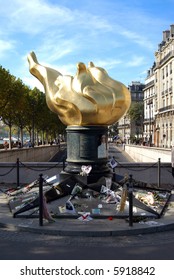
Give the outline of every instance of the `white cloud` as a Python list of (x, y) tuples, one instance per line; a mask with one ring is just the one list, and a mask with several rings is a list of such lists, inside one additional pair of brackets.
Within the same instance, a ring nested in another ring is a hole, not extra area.
[(46, 35), (48, 32), (52, 33), (55, 28), (67, 28), (66, 33), (75, 28), (79, 29), (84, 28), (88, 30), (92, 28), (96, 30), (108, 30), (112, 29), (112, 27), (107, 20), (97, 15), (97, 12), (90, 13), (86, 11), (75, 9), (74, 10), (59, 4), (53, 5), (47, 1), (39, 0), (32, 0), (28, 1), (16, 0), (11, 1), (7, 0), (6, 2), (3, 2), (3, 7), (0, 13), (3, 15), (4, 19), (8, 20), (8, 30), (12, 32), (23, 32), (35, 35), (41, 33)]
[[(140, 1), (132, 0), (134, 2), (117, 0), (118, 1), (110, 0), (106, 1), (102, 0), (69, 1), (61, 0), (57, 1), (47, 0), (31, 0), (27, 1), (19, 0), (0, 0), (1, 9), (0, 10), (0, 56), (6, 59), (1, 60), (13, 74), (28, 82), (32, 87), (34, 79), (39, 83), (34, 77), (30, 78), (26, 57), (29, 52), (34, 50), (41, 64), (46, 65), (58, 70), (64, 74), (74, 75), (76, 71), (76, 64), (79, 60), (87, 64), (90, 59), (97, 65), (111, 71), (112, 75), (123, 75), (123, 78), (134, 79), (134, 68), (139, 74), (145, 67), (149, 68), (153, 62), (154, 55), (154, 51), (157, 46), (159, 38), (162, 38), (162, 27), (166, 28), (165, 24), (169, 22), (168, 13), (166, 17), (161, 17), (162, 13), (157, 13), (161, 9), (158, 5), (153, 13), (153, 8), (150, 4)], [(130, 71), (127, 72), (128, 67), (132, 67)]]
[(50, 63), (60, 59), (63, 57), (68, 55), (69, 54), (73, 53), (74, 50), (78, 48), (78, 46), (76, 43), (75, 38), (71, 38), (67, 39), (63, 37), (55, 35), (54, 37), (53, 33), (52, 35), (47, 37), (48, 38), (43, 38), (42, 43), (37, 47), (37, 51), (38, 53), (42, 58), (42, 60), (44, 60)]
[(1, 60), (5, 55), (7, 55), (8, 52), (13, 50), (15, 46), (15, 42), (14, 41), (10, 41), (2, 40), (0, 38), (0, 56)]
[(115, 68), (116, 66), (122, 63), (122, 61), (118, 59), (119, 60), (113, 59), (114, 60), (110, 59), (106, 59), (104, 60), (97, 60), (94, 62), (95, 66), (102, 67), (102, 68), (106, 68), (108, 70)]
[(122, 35), (127, 38), (139, 45), (152, 51), (154, 48), (154, 44), (143, 34), (144, 35), (138, 34), (129, 30), (123, 30), (121, 34)]
[(126, 66), (127, 67), (136, 67), (141, 66), (146, 63), (145, 58), (146, 57), (140, 56), (132, 56), (130, 60), (127, 61)]

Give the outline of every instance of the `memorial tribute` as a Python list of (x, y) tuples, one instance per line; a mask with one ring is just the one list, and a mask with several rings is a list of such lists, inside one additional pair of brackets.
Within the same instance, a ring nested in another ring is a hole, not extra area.
[(67, 127), (67, 165), (64, 171), (70, 174), (80, 174), (82, 166), (91, 166), (92, 168), (88, 178), (92, 182), (110, 173), (110, 170), (107, 164), (108, 161), (107, 146), (108, 126), (116, 122), (126, 113), (130, 106), (131, 102), (130, 92), (125, 85), (111, 78), (103, 68), (97, 67), (91, 61), (88, 67), (83, 63), (81, 62), (77, 64), (77, 72), (75, 76), (63, 75), (56, 70), (39, 64), (36, 56), (34, 52), (31, 52), (28, 56), (29, 67), (31, 74), (35, 76), (43, 85), (45, 90), (47, 104), (50, 109), (57, 114), (60, 119)]

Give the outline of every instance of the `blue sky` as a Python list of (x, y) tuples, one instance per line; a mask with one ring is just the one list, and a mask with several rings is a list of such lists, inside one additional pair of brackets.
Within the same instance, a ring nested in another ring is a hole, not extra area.
[(91, 60), (97, 66), (103, 67), (111, 77), (127, 85), (134, 81), (144, 82), (147, 71), (152, 65), (154, 61), (154, 53), (158, 49), (158, 45), (162, 40), (162, 32), (167, 29), (170, 29), (170, 25), (174, 23), (174, 0), (106, 0), (31, 0), (27, 1), (19, 0), (0, 0), (0, 64), (14, 75), (32, 88), (36, 86), (43, 90), (42, 85), (30, 74), (28, 69), (27, 54), (31, 51), (35, 52), (40, 63), (51, 67), (58, 70), (63, 74), (69, 74), (74, 76), (76, 72), (76, 64), (81, 61), (86, 64)]

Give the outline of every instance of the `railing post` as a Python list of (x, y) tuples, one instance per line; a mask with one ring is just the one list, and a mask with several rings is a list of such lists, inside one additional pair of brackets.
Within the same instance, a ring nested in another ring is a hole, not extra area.
[(17, 171), (17, 175), (16, 173), (17, 177), (17, 188), (18, 188), (20, 184), (19, 181), (20, 181), (19, 178), (19, 158), (17, 158), (16, 165)]
[(161, 162), (159, 157), (158, 159), (158, 188), (160, 188), (161, 184)]
[(44, 175), (40, 174), (39, 177), (39, 225), (42, 226), (43, 226), (43, 178), (42, 176)]
[(63, 157), (63, 172), (65, 168), (65, 157)]
[(133, 226), (133, 188), (132, 175), (129, 175), (128, 191), (129, 205), (129, 226)]

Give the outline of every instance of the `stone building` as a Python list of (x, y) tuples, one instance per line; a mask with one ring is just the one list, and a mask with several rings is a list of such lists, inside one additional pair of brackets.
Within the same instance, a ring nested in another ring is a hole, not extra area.
[[(141, 139), (143, 136), (143, 117), (144, 119), (143, 112), (142, 113), (138, 122), (132, 121), (130, 119), (128, 114), (126, 114), (119, 120), (118, 125), (118, 133), (120, 138), (126, 143), (130, 143), (130, 140), (133, 139)], [(128, 88), (131, 94), (131, 98), (132, 104), (136, 102), (143, 102), (144, 96), (144, 94), (143, 90), (145, 85), (138, 81), (132, 81), (132, 82), (129, 86), (128, 84)]]
[(144, 129), (143, 136), (144, 142), (148, 144), (149, 145), (154, 145), (154, 121), (155, 115), (154, 117), (155, 109), (154, 111), (155, 105), (155, 99), (156, 101), (155, 94), (155, 88), (154, 81), (155, 77), (154, 72), (154, 65), (148, 72), (147, 77), (145, 81), (144, 96)]
[(173, 96), (174, 82), (174, 26), (173, 23), (170, 27), (170, 30), (163, 31), (163, 41), (159, 44), (158, 49), (155, 53), (155, 61), (153, 67), (149, 71), (145, 82), (144, 95), (144, 140), (158, 147), (170, 148), (174, 139), (174, 100)]

